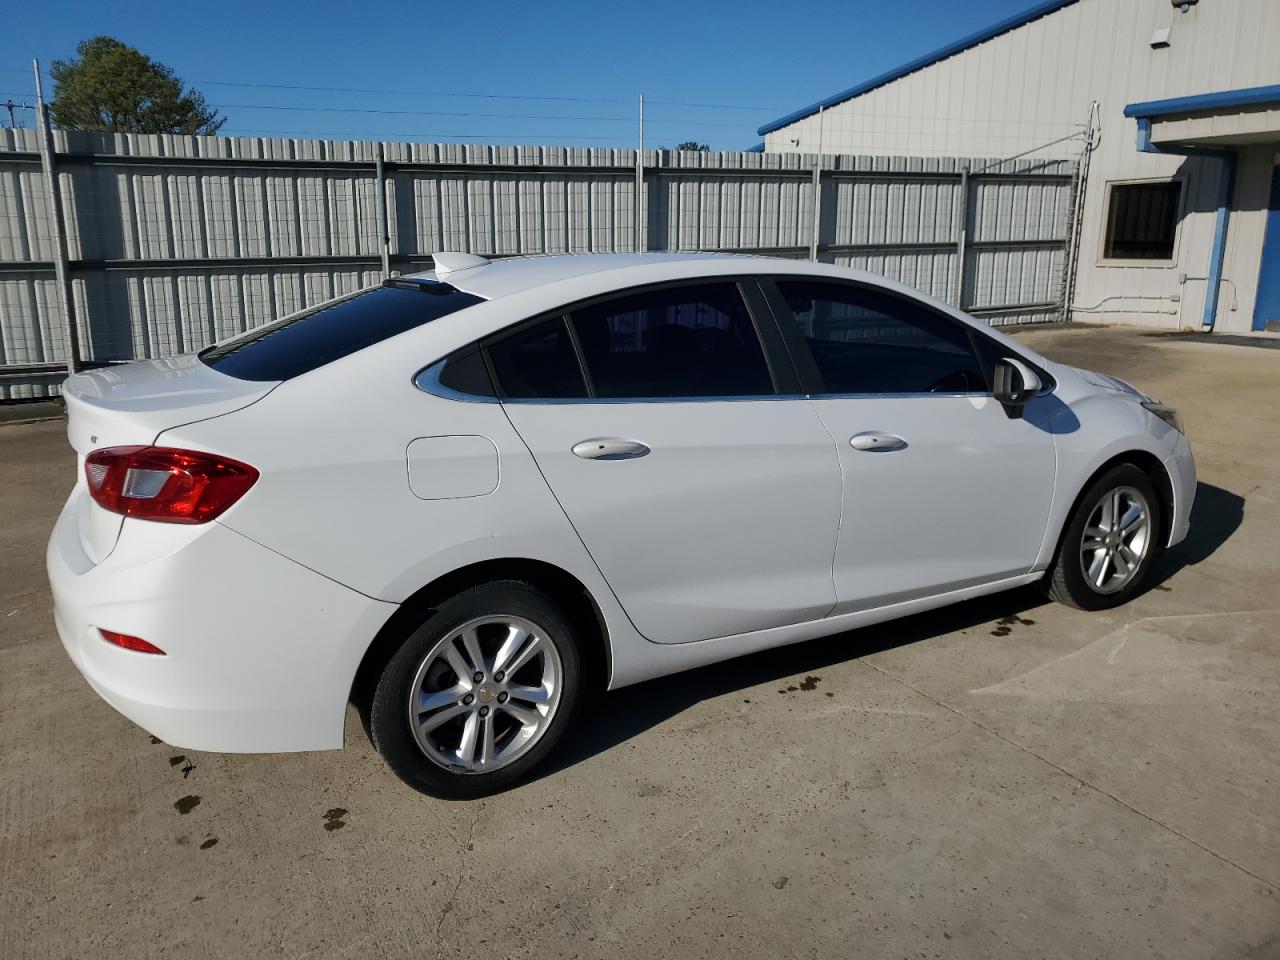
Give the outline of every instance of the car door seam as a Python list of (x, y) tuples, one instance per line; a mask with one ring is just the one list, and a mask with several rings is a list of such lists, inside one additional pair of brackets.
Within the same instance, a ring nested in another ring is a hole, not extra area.
[(846, 485), (845, 464), (841, 452), (839, 443), (814, 404), (812, 395), (806, 395), (805, 399), (812, 413), (832, 442), (832, 451), (835, 456), (839, 472), (839, 508), (835, 541), (833, 545), (831, 561), (831, 576), (833, 592), (833, 603), (822, 619), (828, 618), (839, 605), (840, 599), (836, 576), (836, 566), (838, 558), (845, 513), (845, 495)]
[(560, 510), (603, 582), (635, 633), (647, 642), (657, 645), (657, 642), (648, 637), (640, 630), (603, 570), (547, 478), (537, 457), (506, 409), (506, 403), (500, 401), (499, 406), (529, 457), (550, 495)]

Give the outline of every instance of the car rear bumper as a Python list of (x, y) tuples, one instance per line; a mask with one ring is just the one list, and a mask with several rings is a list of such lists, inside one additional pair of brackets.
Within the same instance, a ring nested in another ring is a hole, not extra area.
[(1173, 546), (1181, 542), (1188, 535), (1190, 524), (1190, 517), (1194, 502), (1197, 485), (1196, 467), (1189, 443), (1185, 435), (1180, 435), (1174, 453), (1163, 463), (1171, 482), (1173, 491), (1174, 513), (1170, 527), (1170, 534), (1167, 546)]
[[(77, 489), (62, 511), (52, 535), (46, 556), (58, 633), (69, 656), (96, 692), (118, 711), (166, 743), (191, 749), (230, 752), (270, 752), (341, 747), (349, 687), (362, 654), (395, 606), (369, 598), (325, 578), (216, 523), (194, 527), (126, 519), (115, 551), (97, 566), (86, 555), (76, 528)], [(164, 650), (165, 656), (133, 652), (106, 643), (98, 627), (142, 638)]]

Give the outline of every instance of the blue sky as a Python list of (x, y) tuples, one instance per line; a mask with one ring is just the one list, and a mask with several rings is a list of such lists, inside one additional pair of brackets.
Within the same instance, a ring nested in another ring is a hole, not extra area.
[[(434, 141), (615, 146), (634, 145), (637, 94), (646, 95), (646, 145), (657, 146), (694, 138), (717, 149), (744, 149), (759, 141), (757, 126), (1034, 5), (1036, 0), (858, 0), (825, 4), (755, 0), (627, 3), (476, 3), (365, 5), (330, 0), (144, 4), (46, 0), (38, 4), (10, 4), (0, 36), (0, 99), (31, 100), (30, 59), (69, 58), (79, 40), (102, 32), (115, 36), (174, 68), (227, 117), (224, 133)], [(306, 90), (281, 87), (360, 88), (356, 90)]]

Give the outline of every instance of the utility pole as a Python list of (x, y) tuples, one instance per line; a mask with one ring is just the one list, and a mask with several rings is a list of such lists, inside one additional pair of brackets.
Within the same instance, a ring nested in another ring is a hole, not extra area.
[(819, 233), (821, 225), (821, 176), (823, 136), (824, 107), (820, 106), (818, 116), (818, 141), (816, 154), (812, 172), (812, 182), (813, 204), (810, 243), (810, 260), (816, 262), (818, 258), (819, 246)]
[(644, 171), (644, 94), (639, 94), (639, 125), (638, 148), (636, 162), (635, 209), (635, 236), (634, 245), (636, 252), (643, 253), (647, 245), (646, 240), (646, 226), (644, 222)]
[(9, 121), (9, 129), (15, 129), (14, 109), (15, 105), (11, 98), (9, 98), (6, 103)]
[(70, 277), (68, 253), (59, 180), (55, 168), (54, 142), (43, 97), (39, 60), (33, 60), (36, 100), (35, 105), (41, 165), (50, 207), (50, 223), (53, 234), (57, 287), (65, 328), (67, 369), (69, 374), (76, 374), (80, 365), (79, 339)]

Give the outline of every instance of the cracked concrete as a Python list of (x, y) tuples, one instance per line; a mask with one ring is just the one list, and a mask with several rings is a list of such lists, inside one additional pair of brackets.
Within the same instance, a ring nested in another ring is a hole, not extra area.
[(442, 803), (414, 794), (385, 772), (352, 716), (344, 752), (272, 756), (197, 755), (156, 743), (97, 699), (67, 661), (54, 637), (42, 567), (44, 540), (71, 479), (73, 461), (58, 422), (0, 427), (0, 885), (0, 957), (517, 957), (691, 957), (1280, 957), (1280, 719), (1276, 579), (1280, 572), (1280, 374), (1276, 352), (1093, 327), (1020, 333), (1044, 354), (1120, 375), (1182, 409), (1203, 479), (1190, 541), (1162, 561), (1159, 585), (1121, 610), (1092, 615), (1050, 605), (1029, 589), (612, 693), (543, 777), (483, 803)]

